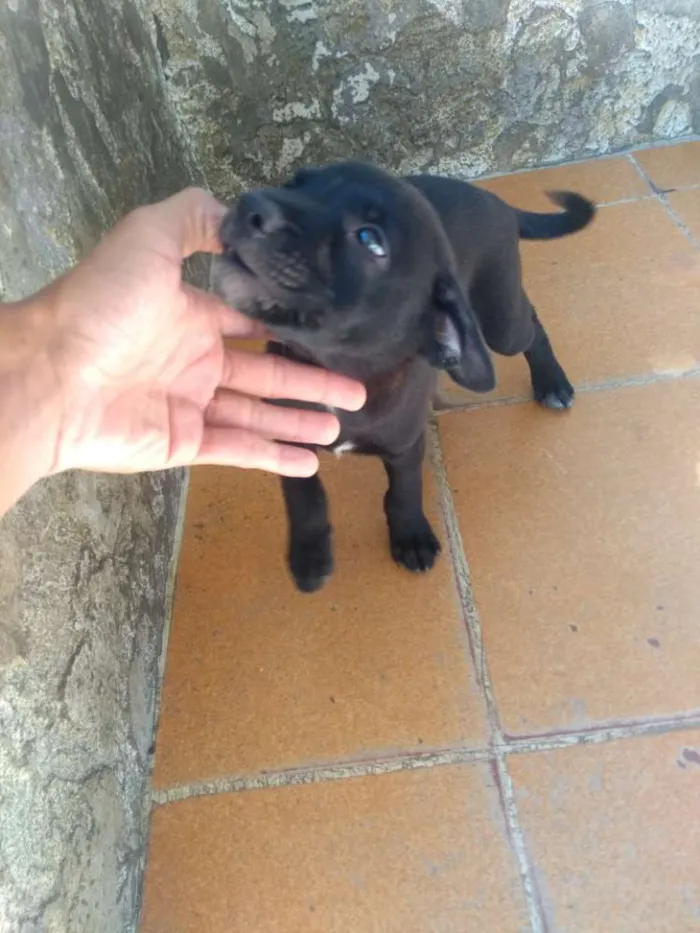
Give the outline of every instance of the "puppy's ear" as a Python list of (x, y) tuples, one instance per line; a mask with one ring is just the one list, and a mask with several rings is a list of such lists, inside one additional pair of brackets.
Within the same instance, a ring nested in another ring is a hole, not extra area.
[(496, 384), (494, 368), (475, 315), (457, 282), (452, 275), (443, 275), (436, 278), (429, 317), (432, 329), (422, 353), (434, 367), (445, 370), (457, 384), (474, 392), (489, 392)]

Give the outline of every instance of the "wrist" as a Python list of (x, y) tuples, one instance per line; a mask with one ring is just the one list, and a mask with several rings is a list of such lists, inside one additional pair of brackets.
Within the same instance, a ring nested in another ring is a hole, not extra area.
[(54, 467), (61, 419), (61, 394), (49, 353), (55, 323), (48, 294), (41, 292), (31, 298), (8, 305), (0, 305), (0, 458), (3, 464), (0, 492), (0, 516), (38, 480), (52, 472)]

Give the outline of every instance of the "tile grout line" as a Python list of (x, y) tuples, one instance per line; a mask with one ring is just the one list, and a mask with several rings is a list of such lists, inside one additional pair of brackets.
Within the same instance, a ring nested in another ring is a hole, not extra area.
[(185, 468), (183, 480), (178, 503), (170, 566), (164, 601), (166, 610), (157, 665), (157, 680), (153, 705), (151, 744), (146, 765), (146, 771), (141, 800), (140, 832), (141, 838), (138, 870), (139, 878), (136, 897), (136, 920), (140, 923), (143, 895), (148, 859), (149, 835), (150, 820), (154, 803), (152, 782), (155, 763), (155, 744), (162, 705), (165, 671), (175, 603), (177, 578), (180, 558), (185, 532), (186, 514), (191, 472), (189, 468)]
[(147, 795), (149, 791), (155, 764), (156, 740), (161, 710), (166, 666), (175, 604), (177, 579), (180, 557), (185, 534), (186, 514), (191, 472), (187, 467), (179, 499), (176, 525), (174, 533), (171, 566), (165, 597), (167, 612), (163, 629), (157, 668), (158, 680), (154, 699), (152, 744), (149, 756), (147, 774)]
[(700, 239), (697, 238), (691, 229), (671, 204), (669, 200), (666, 192), (659, 192), (657, 199), (664, 208), (673, 221), (676, 226), (681, 232), (695, 248), (700, 250)]
[(214, 795), (319, 783), (413, 770), (419, 770), (454, 765), (493, 761), (513, 755), (534, 754), (592, 744), (603, 744), (641, 737), (677, 733), (680, 737), (685, 731), (700, 730), (700, 709), (683, 715), (662, 719), (622, 723), (610, 726), (593, 727), (585, 731), (505, 737), (502, 743), (480, 748), (450, 748), (420, 752), (399, 753), (373, 759), (360, 759), (283, 769), (248, 775), (228, 775), (207, 781), (194, 782), (151, 790), (152, 803), (159, 806), (187, 799)]
[(460, 603), (466, 629), (468, 634), (472, 658), (475, 667), (478, 685), (483, 694), (486, 706), (487, 718), (491, 734), (491, 744), (502, 744), (503, 738), (498, 712), (489, 672), (486, 663), (481, 627), (473, 597), (470, 575), (443, 456), (436, 424), (430, 423), (428, 430), (428, 445), (430, 460), (436, 480)]
[[(648, 193), (624, 197), (609, 201), (605, 201), (595, 202), (596, 209), (603, 209), (648, 201), (652, 201), (658, 199), (658, 195), (654, 190)], [(694, 184), (692, 185), (682, 186), (672, 191), (690, 191), (700, 188), (700, 184)], [(509, 175), (501, 177), (514, 177)]]
[[(593, 383), (586, 383), (575, 385), (576, 394), (586, 394), (618, 389), (642, 387), (650, 385), (700, 377), (700, 366), (695, 366), (685, 371), (673, 371), (654, 373), (643, 375), (614, 378)], [(471, 411), (534, 402), (532, 396), (516, 395), (480, 401), (451, 402), (443, 401), (443, 407), (433, 409), (433, 415), (438, 418), (445, 414), (456, 411)]]
[(508, 177), (517, 177), (557, 168), (580, 165), (592, 162), (601, 162), (633, 156), (637, 152), (681, 146), (691, 143), (700, 141), (700, 135), (694, 134), (670, 140), (659, 140), (640, 143), (639, 145), (623, 148), (618, 151), (605, 153), (573, 159), (566, 159), (555, 161), (532, 167), (528, 167), (509, 171), (498, 172), (487, 175), (474, 176), (473, 180), (480, 181)]
[(654, 199), (654, 195), (650, 193), (637, 196), (621, 198), (611, 201), (596, 202), (595, 207), (597, 210), (611, 207), (615, 207), (623, 205), (631, 204)]
[(660, 203), (672, 220), (674, 224), (681, 232), (685, 237), (696, 249), (700, 249), (700, 241), (695, 235), (690, 228), (672, 206), (668, 198), (668, 192), (657, 187), (650, 176), (643, 167), (634, 157), (633, 153), (628, 153), (627, 158), (640, 176), (647, 184), (652, 192), (656, 200)]
[[(490, 731), (490, 745), (503, 746), (504, 740), (497, 704), (486, 659), (481, 626), (473, 595), (470, 574), (436, 424), (432, 421), (428, 429), (430, 459), (438, 489), (458, 593), (478, 683), (485, 701), (487, 720)], [(511, 780), (507, 770), (505, 755), (495, 749), (492, 764), (507, 832), (520, 877), (532, 933), (547, 933), (546, 920), (535, 880), (535, 874), (526, 850)]]
[(505, 756), (499, 755), (494, 759), (492, 772), (499, 792), (509, 841), (517, 863), (525, 898), (532, 933), (551, 933), (535, 871), (526, 846), (524, 833), (518, 815), (513, 782), (506, 766)]
[(173, 539), (173, 549), (170, 573), (165, 598), (167, 613), (161, 640), (161, 649), (158, 664), (158, 686), (154, 704), (154, 730), (157, 725), (161, 710), (163, 686), (175, 603), (177, 579), (180, 557), (184, 539), (187, 507), (191, 474), (191, 469), (185, 468), (183, 483), (179, 498), (176, 523)]
[[(550, 925), (547, 912), (538, 883), (535, 865), (527, 849), (524, 832), (519, 818), (514, 786), (507, 765), (505, 742), (494, 692), (487, 664), (481, 626), (474, 600), (469, 570), (439, 437), (437, 420), (431, 419), (429, 434), (431, 461), (438, 486), (457, 585), (479, 683), (486, 703), (488, 721), (491, 732), (491, 743), (502, 747), (495, 748), (491, 768), (498, 791), (511, 849), (517, 864), (532, 933), (549, 933)], [(520, 747), (523, 752), (531, 749), (529, 741)]]
[(334, 781), (414, 770), (422, 770), (434, 767), (487, 761), (493, 758), (493, 752), (487, 748), (463, 748), (410, 754), (365, 761), (353, 761), (336, 764), (314, 765), (260, 773), (248, 776), (229, 776), (188, 784), (153, 790), (151, 796), (154, 804), (162, 805), (196, 797), (212, 796), (223, 793), (239, 793), (247, 791), (325, 783)]
[(515, 754), (536, 753), (563, 749), (591, 744), (602, 744), (634, 738), (700, 729), (700, 709), (669, 717), (626, 722), (607, 726), (601, 725), (579, 730), (506, 737), (502, 751), (507, 755)]
[(679, 193), (700, 189), (700, 182), (694, 182), (689, 184), (681, 184), (676, 186), (672, 188), (664, 189), (664, 194)]
[[(619, 198), (614, 200), (595, 202), (595, 209), (603, 209), (656, 200), (659, 198), (659, 193), (663, 194), (681, 192), (692, 191), (700, 189), (700, 183), (685, 185), (662, 192), (658, 192), (655, 188), (647, 193)], [(501, 177), (514, 177), (509, 175)], [(645, 181), (649, 180), (645, 177)]]

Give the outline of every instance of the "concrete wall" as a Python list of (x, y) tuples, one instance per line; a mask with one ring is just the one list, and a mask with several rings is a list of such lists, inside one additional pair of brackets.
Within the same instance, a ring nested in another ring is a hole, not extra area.
[[(306, 0), (6, 0), (0, 7), (0, 298), (28, 294), (72, 263), (126, 209), (204, 178), (221, 197), (285, 174), (299, 164), (357, 155), (403, 171), (425, 168), (476, 175), (599, 153), (652, 140), (700, 132), (700, 0)], [(0, 933), (115, 933), (133, 928), (144, 843), (143, 791), (152, 732), (161, 635), (168, 610), (168, 593), (183, 474), (132, 479), (69, 475), (40, 484), (0, 525)]]
[(250, 183), (277, 177), (299, 164), (356, 155), (369, 157), (396, 170), (430, 169), (478, 175), (593, 155), (646, 142), (700, 132), (700, 0), (293, 0), (153, 0), (169, 96), (186, 124), (203, 169), (216, 192), (225, 196)]
[[(116, 933), (130, 928), (135, 916), (144, 841), (143, 792), (152, 735), (160, 642), (167, 613), (173, 546), (184, 476), (180, 472), (136, 478), (65, 475), (40, 484), (0, 524), (0, 933)], [(194, 175), (161, 84), (149, 17), (130, 0), (8, 0), (0, 5), (0, 286), (5, 299), (30, 293), (74, 261), (118, 217), (132, 205), (177, 191)]]

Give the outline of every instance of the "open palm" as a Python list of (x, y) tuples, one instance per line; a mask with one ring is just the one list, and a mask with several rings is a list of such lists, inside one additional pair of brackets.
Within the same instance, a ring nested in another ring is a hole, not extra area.
[(264, 403), (261, 398), (293, 398), (349, 409), (361, 407), (365, 391), (354, 381), (277, 358), (227, 349), (223, 337), (249, 337), (257, 334), (256, 325), (209, 294), (182, 282), (182, 260), (197, 251), (218, 251), (217, 231), (224, 208), (204, 191), (189, 189), (163, 202), (136, 210), (115, 227), (87, 259), (47, 291), (54, 310), (55, 329), (49, 354), (62, 392), (62, 416), (54, 471), (77, 467), (112, 472), (135, 472), (196, 463), (215, 463), (265, 469), (289, 475), (310, 475), (318, 467), (315, 454), (277, 441), (328, 444), (337, 436), (338, 422), (333, 414), (282, 408)]

